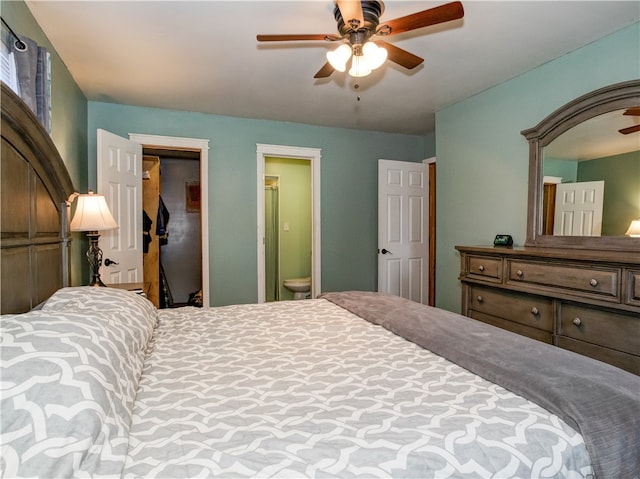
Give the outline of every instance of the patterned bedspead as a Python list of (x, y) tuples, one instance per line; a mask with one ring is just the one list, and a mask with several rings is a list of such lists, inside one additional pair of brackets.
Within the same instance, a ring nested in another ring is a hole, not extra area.
[(115, 288), (62, 288), (50, 298), (41, 310), (18, 315), (3, 315), (0, 320), (0, 478), (27, 477), (55, 478), (74, 477), (116, 477), (120, 475), (127, 451), (128, 433), (136, 391), (143, 366), (145, 350), (156, 324), (156, 310), (148, 300)]
[(400, 477), (404, 478), (455, 477), (587, 477), (591, 472), (590, 460), (581, 436), (562, 421), (536, 405), (330, 303), (321, 299), (208, 309), (185, 308), (160, 312), (158, 329), (146, 361), (135, 404), (124, 477)]

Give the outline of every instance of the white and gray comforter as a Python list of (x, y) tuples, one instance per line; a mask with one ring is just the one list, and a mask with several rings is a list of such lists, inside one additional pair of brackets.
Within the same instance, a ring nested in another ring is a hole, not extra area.
[[(262, 477), (525, 478), (599, 478), (637, 477), (640, 470), (640, 430), (635, 412), (640, 409), (638, 377), (601, 363), (587, 361), (573, 380), (569, 364), (558, 378), (553, 373), (558, 363), (581, 359), (519, 342), (499, 335), (495, 329), (455, 314), (366, 293), (333, 293), (322, 299), (204, 309), (191, 308), (157, 311), (144, 297), (112, 288), (64, 288), (53, 295), (40, 311), (2, 317), (0, 376), (0, 477), (106, 477), (113, 478)], [(510, 345), (500, 349), (492, 339), (494, 335)], [(526, 377), (526, 386), (517, 381), (519, 373)]]
[(159, 312), (159, 324), (147, 356), (134, 407), (124, 477), (353, 477), (436, 478), (589, 477), (593, 469), (581, 435), (548, 411), (412, 343), (362, 319), (324, 299), (205, 309), (186, 308)]

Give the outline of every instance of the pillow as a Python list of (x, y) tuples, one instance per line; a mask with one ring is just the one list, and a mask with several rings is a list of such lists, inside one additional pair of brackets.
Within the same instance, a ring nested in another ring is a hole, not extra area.
[(141, 295), (126, 290), (115, 288), (82, 286), (84, 287), (68, 287), (60, 289), (53, 294), (45, 303), (42, 308), (45, 310), (65, 311), (84, 310), (98, 310), (96, 311), (125, 309), (155, 318), (157, 312), (153, 304)]
[(118, 312), (123, 314), (117, 316), (118, 326), (112, 333), (122, 336), (122, 341), (126, 343), (131, 354), (141, 355), (145, 352), (154, 329), (157, 323), (157, 311), (154, 305), (144, 297), (132, 292), (115, 288), (86, 286), (84, 287), (69, 287), (58, 290), (43, 305), (42, 310), (46, 311), (91, 313), (96, 312)]
[(143, 366), (145, 351), (150, 339), (156, 319), (156, 309), (145, 299), (127, 291), (104, 288), (66, 288), (57, 292), (40, 310), (18, 315), (2, 315), (0, 330), (2, 337), (0, 383), (2, 399), (0, 408), (2, 455), (0, 476), (74, 477), (92, 475), (119, 476), (126, 456), (133, 405)]

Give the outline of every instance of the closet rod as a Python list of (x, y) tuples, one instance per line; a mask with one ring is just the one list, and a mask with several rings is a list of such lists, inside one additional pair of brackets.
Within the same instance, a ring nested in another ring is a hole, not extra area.
[(19, 51), (25, 51), (27, 50), (27, 46), (19, 37), (2, 17), (0, 17), (0, 18), (2, 22), (7, 28), (11, 34), (15, 39), (15, 44), (14, 42), (15, 48)]

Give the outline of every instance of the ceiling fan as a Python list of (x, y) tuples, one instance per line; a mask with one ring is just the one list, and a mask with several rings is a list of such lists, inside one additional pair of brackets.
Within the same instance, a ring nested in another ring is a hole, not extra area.
[(314, 78), (327, 78), (336, 70), (342, 72), (346, 70), (347, 63), (351, 60), (350, 75), (356, 77), (366, 76), (374, 69), (382, 65), (387, 58), (395, 63), (409, 69), (413, 69), (422, 63), (424, 59), (378, 38), (410, 31), (458, 19), (464, 16), (463, 5), (458, 1), (453, 2), (381, 23), (380, 18), (384, 10), (383, 1), (337, 0), (334, 13), (339, 34), (301, 34), (257, 35), (258, 42), (305, 41), (338, 41), (342, 44), (335, 50), (327, 53), (328, 60), (314, 76)]
[[(622, 134), (628, 134), (636, 132), (640, 132), (640, 124), (638, 124), (628, 127), (618, 130)], [(640, 116), (640, 106), (636, 107), (632, 107), (627, 109), (622, 115), (635, 116)]]

